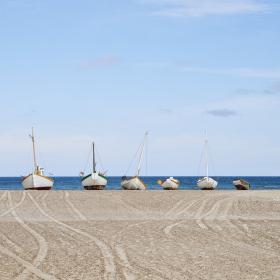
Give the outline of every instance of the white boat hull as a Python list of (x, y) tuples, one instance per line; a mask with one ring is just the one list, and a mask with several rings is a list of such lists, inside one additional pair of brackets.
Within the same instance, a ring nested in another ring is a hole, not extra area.
[(42, 175), (32, 174), (31, 174), (24, 178), (23, 179), (22, 184), (25, 190), (48, 190), (52, 188), (54, 183), (54, 180), (48, 177)]
[(218, 182), (213, 179), (209, 177), (205, 177), (203, 178), (198, 180), (197, 185), (200, 189), (205, 190), (212, 190), (216, 189), (216, 188), (218, 184)]
[(85, 189), (100, 190), (105, 188), (107, 184), (107, 179), (103, 176), (97, 173), (93, 173), (86, 176), (82, 179), (82, 185)]
[(180, 184), (181, 183), (177, 180), (173, 178), (169, 178), (165, 180), (161, 185), (162, 186), (164, 190), (174, 190), (178, 189), (178, 188)]
[(122, 180), (121, 185), (122, 188), (126, 190), (145, 190), (146, 188), (146, 186), (142, 180), (138, 177), (132, 177), (134, 178), (126, 179)]

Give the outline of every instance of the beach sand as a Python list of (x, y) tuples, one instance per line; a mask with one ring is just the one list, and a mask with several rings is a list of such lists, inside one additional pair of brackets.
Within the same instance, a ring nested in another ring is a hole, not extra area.
[(226, 279), (280, 279), (280, 191), (128, 191), (0, 191), (0, 279), (68, 279), (217, 279), (221, 280)]

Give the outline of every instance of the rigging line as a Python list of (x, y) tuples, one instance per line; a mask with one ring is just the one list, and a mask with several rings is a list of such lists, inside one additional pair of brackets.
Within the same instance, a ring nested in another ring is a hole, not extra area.
[(88, 154), (86, 163), (82, 171), (83, 172), (85, 172), (86, 169), (89, 165), (90, 158), (92, 151), (92, 145), (91, 147)]
[[(50, 176), (54, 176), (52, 172), (51, 173), (49, 169), (48, 170), (48, 166), (44, 165), (49, 161), (46, 161), (45, 152), (43, 152), (41, 151), (45, 149), (38, 149), (38, 140), (36, 140), (36, 163), (39, 167), (43, 169), (43, 173), (46, 174), (48, 174)], [(31, 140), (33, 136), (28, 135), (31, 137)], [(37, 136), (36, 139), (38, 139)], [(47, 169), (48, 171), (48, 172), (46, 171)], [(44, 146), (43, 144), (42, 146)], [(36, 167), (37, 169), (37, 166)]]
[(142, 139), (141, 143), (138, 148), (131, 161), (124, 175), (127, 175), (136, 159), (136, 158), (138, 155), (143, 145), (143, 141)]
[(98, 160), (100, 163), (100, 164), (102, 171), (104, 171), (105, 173), (105, 171), (102, 160), (101, 161), (101, 157), (97, 148), (95, 148), (95, 149), (97, 156)]
[(217, 176), (216, 170), (213, 158), (211, 149), (210, 148), (209, 146), (208, 148), (209, 155), (211, 166), (212, 164), (213, 175), (216, 176)]
[(197, 171), (197, 177), (201, 176), (200, 175), (200, 171), (203, 159), (206, 149), (205, 145), (204, 143), (203, 148), (201, 152), (199, 163)]
[(145, 167), (145, 176), (148, 176), (148, 146), (149, 148), (148, 143), (148, 139), (146, 136), (146, 147), (145, 160), (146, 158)]
[(134, 162), (135, 162), (138, 155), (142, 146), (143, 145), (140, 145), (137, 150), (132, 159), (125, 173), (126, 176), (130, 170), (131, 169)]

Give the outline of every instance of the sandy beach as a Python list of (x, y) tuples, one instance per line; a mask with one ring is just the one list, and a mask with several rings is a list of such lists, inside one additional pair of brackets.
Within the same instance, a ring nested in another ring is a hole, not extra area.
[(22, 279), (173, 279), (280, 279), (280, 191), (215, 191), (209, 192), (193, 191), (41, 191), (0, 191), (0, 280)]

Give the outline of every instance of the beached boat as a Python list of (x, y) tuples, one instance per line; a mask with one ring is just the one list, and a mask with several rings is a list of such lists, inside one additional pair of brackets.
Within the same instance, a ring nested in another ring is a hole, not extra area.
[[(107, 179), (103, 173), (99, 172), (96, 171), (95, 151), (95, 146), (93, 142), (92, 144), (93, 156), (93, 169), (92, 173), (82, 177), (81, 182), (83, 187), (87, 190), (102, 190), (106, 187), (107, 183)], [(85, 174), (82, 171), (81, 175)]]
[(37, 163), (35, 147), (34, 129), (32, 127), (32, 135), (30, 135), (30, 136), (32, 140), (33, 154), (34, 172), (30, 174), (22, 179), (22, 184), (25, 190), (49, 190), (53, 187), (54, 181), (53, 179), (48, 177), (44, 175), (44, 169), (40, 167)]
[(205, 190), (212, 190), (216, 189), (216, 188), (218, 184), (218, 182), (212, 178), (207, 176), (203, 178), (202, 178), (197, 181), (197, 185), (200, 189)]
[(143, 143), (141, 145), (141, 150), (138, 165), (137, 171), (135, 176), (131, 177), (123, 176), (121, 182), (121, 187), (126, 190), (144, 190), (146, 189), (146, 185), (145, 184), (140, 177), (140, 173), (142, 165), (143, 158), (145, 150), (147, 139), (148, 134), (146, 131)]
[(165, 181), (159, 180), (157, 182), (158, 184), (163, 187), (164, 190), (174, 190), (178, 189), (178, 188), (180, 185), (180, 181), (172, 177), (169, 178), (168, 177)]
[(146, 185), (145, 184), (141, 179), (139, 176), (129, 177), (123, 176), (122, 179), (121, 183), (121, 187), (126, 190), (144, 190), (146, 189)]
[(209, 176), (209, 172), (208, 155), (208, 140), (206, 135), (205, 140), (204, 148), (205, 154), (205, 159), (206, 166), (205, 164), (206, 170), (206, 176), (202, 178), (200, 178), (197, 182), (197, 186), (202, 190), (213, 190), (217, 188), (218, 182)]
[(250, 183), (242, 179), (238, 179), (233, 181), (233, 185), (235, 186), (237, 190), (249, 190), (251, 186)]

